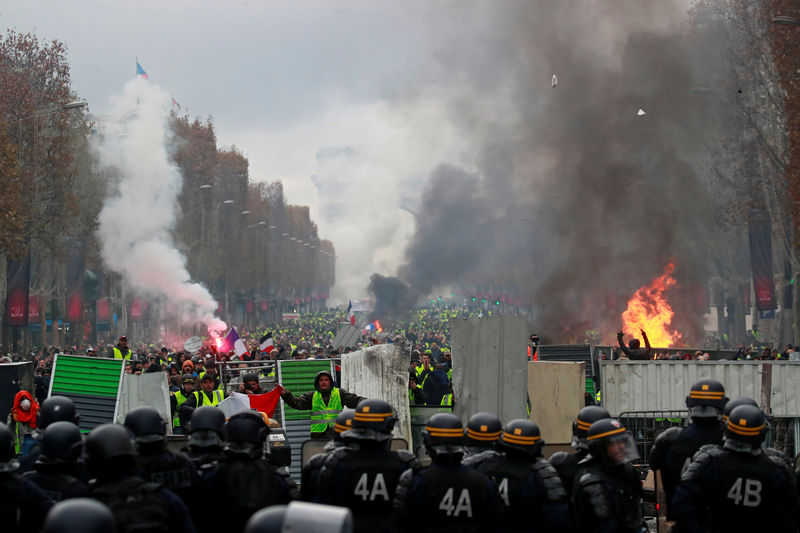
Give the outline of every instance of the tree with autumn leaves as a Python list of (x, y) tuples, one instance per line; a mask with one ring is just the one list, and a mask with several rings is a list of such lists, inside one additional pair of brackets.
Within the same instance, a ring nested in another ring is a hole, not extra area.
[[(40, 298), (42, 327), (47, 318), (63, 318), (66, 311), (66, 276), (64, 267), (69, 249), (86, 249), (86, 267), (100, 273), (103, 268), (95, 235), (98, 214), (103, 205), (108, 177), (99, 173), (89, 146), (91, 127), (87, 106), (72, 89), (65, 46), (57, 41), (44, 41), (33, 35), (9, 31), (0, 35), (0, 185), (3, 191), (0, 202), (0, 286), (4, 287), (5, 257), (20, 259), (30, 254), (32, 260), (31, 295)], [(300, 237), (319, 248), (316, 230), (305, 208), (305, 219), (286, 215), (295, 208), (286, 205), (280, 182), (254, 183), (249, 179), (247, 158), (235, 147), (218, 147), (213, 121), (172, 114), (173, 157), (184, 178), (178, 205), (179, 215), (173, 237), (186, 256), (193, 278), (207, 285), (216, 297), (232, 301), (272, 300), (288, 307), (290, 295), (320, 294), (333, 284), (333, 246), (325, 244), (326, 261), (310, 254), (294, 257), (279, 233)], [(103, 297), (119, 293), (119, 278), (109, 273), (105, 278)], [(47, 338), (46, 343), (64, 344), (63, 330), (60, 338)], [(81, 331), (80, 324), (73, 324), (73, 330)]]

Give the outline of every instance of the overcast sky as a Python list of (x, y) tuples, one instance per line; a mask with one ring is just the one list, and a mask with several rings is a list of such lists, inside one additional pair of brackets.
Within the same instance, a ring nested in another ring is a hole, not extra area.
[(412, 79), (418, 84), (431, 75), (429, 69), (441, 31), (430, 28), (428, 2), (219, 1), (175, 0), (164, 1), (54, 0), (6, 0), (0, 8), (0, 28), (36, 33), (41, 39), (58, 39), (67, 45), (74, 89), (89, 102), (93, 112), (102, 114), (109, 106), (109, 96), (120, 91), (125, 81), (134, 76), (136, 56), (153, 81), (165, 88), (192, 115), (213, 116), (220, 145), (236, 144), (250, 160), (252, 179), (284, 179), (291, 203), (314, 203), (309, 175), (316, 172), (315, 152), (320, 146), (359, 145), (379, 130), (396, 128), (396, 124), (382, 124), (373, 117), (383, 100), (401, 90)]
[[(344, 301), (363, 296), (370, 272), (394, 273), (415, 222), (411, 216), (398, 210), (404, 180), (423, 183), (438, 164), (453, 164), (475, 172), (477, 147), (486, 140), (476, 132), (504, 131), (495, 123), (512, 121), (520, 112), (517, 101), (535, 107), (541, 94), (552, 94), (551, 78), (554, 71), (535, 49), (520, 56), (511, 35), (516, 9), (535, 5), (535, 17), (557, 24), (560, 17), (589, 19), (586, 30), (571, 33), (578, 46), (583, 40), (603, 43), (587, 47), (591, 55), (616, 54), (620, 32), (614, 21), (630, 11), (636, 28), (655, 24), (649, 6), (688, 5), (690, 0), (556, 0), (527, 4), (525, 0), (416, 0), (392, 1), (263, 0), (4, 0), (0, 6), (0, 28), (34, 33), (43, 40), (58, 39), (67, 45), (74, 88), (98, 115), (108, 111), (111, 99), (135, 73), (136, 57), (153, 82), (167, 90), (191, 116), (213, 116), (220, 146), (236, 145), (249, 159), (251, 180), (283, 180), (290, 204), (310, 205), (322, 237), (333, 239), (338, 252), (336, 297)], [(334, 177), (347, 176), (359, 185), (348, 192), (354, 206), (349, 226), (325, 224), (320, 218), (311, 174)], [(315, 157), (319, 148), (354, 147), (357, 156), (320, 164)], [(534, 78), (526, 81), (524, 99), (514, 92), (514, 80), (523, 73)], [(516, 39), (525, 38), (527, 26), (517, 29)], [(593, 16), (594, 11), (603, 12), (605, 24)]]

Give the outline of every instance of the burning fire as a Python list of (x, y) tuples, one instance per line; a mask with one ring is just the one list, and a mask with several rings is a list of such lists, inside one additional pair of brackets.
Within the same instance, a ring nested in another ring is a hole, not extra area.
[(629, 301), (626, 310), (622, 313), (623, 329), (625, 333), (638, 338), (642, 329), (647, 333), (651, 346), (662, 348), (671, 347), (682, 339), (679, 332), (668, 329), (674, 314), (673, 310), (663, 294), (677, 283), (672, 274), (675, 268), (674, 259), (665, 268), (664, 274), (654, 279), (650, 285), (644, 286), (637, 290)]
[(217, 350), (219, 350), (222, 348), (223, 340), (221, 337), (217, 337), (215, 340)]

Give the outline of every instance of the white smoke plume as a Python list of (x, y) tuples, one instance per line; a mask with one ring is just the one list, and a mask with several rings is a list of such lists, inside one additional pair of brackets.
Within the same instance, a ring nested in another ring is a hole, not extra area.
[(126, 84), (121, 94), (113, 96), (110, 116), (100, 124), (101, 134), (95, 146), (101, 167), (119, 178), (118, 192), (109, 197), (100, 213), (98, 233), (103, 260), (110, 269), (120, 274), (133, 290), (148, 297), (169, 302), (170, 308), (178, 311), (174, 318), (188, 324), (202, 322), (212, 334), (224, 331), (227, 325), (214, 315), (218, 303), (204, 286), (191, 282), (185, 258), (175, 247), (169, 231), (175, 226), (177, 209), (176, 201), (182, 185), (182, 178), (178, 169), (171, 163), (167, 146), (171, 136), (168, 124), (170, 95), (156, 85), (136, 78)]

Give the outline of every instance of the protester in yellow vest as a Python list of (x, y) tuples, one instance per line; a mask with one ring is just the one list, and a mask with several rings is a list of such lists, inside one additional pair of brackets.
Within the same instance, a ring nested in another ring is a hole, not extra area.
[(113, 353), (115, 359), (121, 359), (130, 360), (132, 353), (130, 349), (127, 344), (127, 336), (121, 336), (118, 341), (117, 346), (113, 346)]
[(182, 433), (181, 429), (182, 425), (179, 415), (179, 408), (194, 394), (195, 377), (191, 374), (186, 374), (182, 376), (182, 390), (172, 393), (170, 396), (171, 409), (173, 417), (173, 431)]
[(332, 439), (335, 435), (334, 427), (336, 417), (342, 410), (344, 406), (355, 409), (359, 402), (364, 398), (333, 386), (333, 381), (331, 373), (327, 371), (320, 371), (316, 376), (314, 385), (315, 391), (305, 393), (295, 398), (290, 391), (282, 388), (281, 397), (288, 405), (297, 410), (311, 410), (311, 439)]
[(205, 405), (218, 406), (228, 395), (223, 391), (215, 388), (215, 380), (213, 375), (207, 374), (202, 378), (201, 390), (195, 392), (189, 396), (183, 407), (193, 408), (192, 409)]

